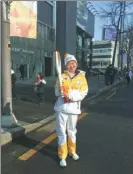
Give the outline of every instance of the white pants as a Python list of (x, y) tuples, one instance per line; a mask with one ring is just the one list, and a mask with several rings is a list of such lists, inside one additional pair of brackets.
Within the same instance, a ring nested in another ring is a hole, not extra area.
[[(56, 112), (56, 129), (58, 140), (58, 156), (61, 158), (66, 158), (67, 156), (68, 151), (70, 153), (75, 153), (76, 151), (76, 135), (77, 131), (76, 127), (77, 123), (78, 115), (70, 115), (59, 112)], [(68, 134), (68, 142), (67, 140), (67, 136)], [(66, 133), (67, 131), (67, 134)]]

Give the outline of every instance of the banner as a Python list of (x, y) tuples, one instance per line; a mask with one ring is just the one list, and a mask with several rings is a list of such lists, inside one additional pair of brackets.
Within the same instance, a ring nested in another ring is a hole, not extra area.
[(107, 27), (103, 28), (103, 40), (111, 40), (115, 41), (116, 39), (116, 35), (117, 33), (116, 28), (111, 27), (107, 28), (105, 28)]
[(10, 36), (15, 36), (29, 38), (33, 38), (35, 39), (37, 35), (37, 1), (14, 1), (11, 3), (10, 16)]

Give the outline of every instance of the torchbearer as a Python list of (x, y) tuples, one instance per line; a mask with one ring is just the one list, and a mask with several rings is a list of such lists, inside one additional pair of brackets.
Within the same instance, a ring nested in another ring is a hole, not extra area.
[(66, 159), (68, 154), (73, 158), (71, 159), (76, 160), (80, 159), (76, 152), (76, 134), (77, 130), (76, 127), (79, 113), (80, 115), (81, 113), (81, 101), (84, 99), (88, 92), (88, 85), (84, 73), (77, 69), (78, 64), (76, 59), (73, 55), (67, 54), (66, 53), (65, 58), (64, 60), (66, 69), (64, 73), (62, 75), (61, 73), (61, 69), (60, 58), (59, 54), (56, 53), (56, 67), (58, 75), (58, 80), (56, 81), (55, 90), (55, 94), (57, 98), (54, 109), (56, 113), (56, 129), (58, 140), (58, 155), (60, 159), (60, 163), (59, 163), (61, 167), (65, 167), (67, 166)]

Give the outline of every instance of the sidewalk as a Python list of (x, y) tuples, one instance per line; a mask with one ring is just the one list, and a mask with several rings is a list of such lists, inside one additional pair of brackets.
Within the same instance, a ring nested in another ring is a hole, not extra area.
[[(29, 79), (21, 80), (17, 80), (16, 84), (27, 85), (34, 85), (36, 80), (35, 78), (31, 78)], [(56, 78), (58, 77), (45, 77), (45, 79), (47, 83), (48, 86), (54, 85), (56, 81)]]

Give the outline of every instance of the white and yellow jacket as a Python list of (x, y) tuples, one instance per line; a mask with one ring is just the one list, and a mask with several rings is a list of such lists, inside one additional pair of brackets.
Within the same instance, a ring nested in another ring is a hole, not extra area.
[(55, 104), (54, 110), (58, 112), (61, 112), (67, 114), (71, 114), (76, 115), (81, 113), (81, 101), (84, 99), (88, 92), (88, 85), (85, 77), (85, 73), (80, 71), (72, 78), (70, 78), (69, 74), (66, 72), (63, 73), (62, 76), (63, 90), (68, 93), (68, 94), (70, 101), (70, 102), (65, 103), (64, 100), (64, 98), (60, 96), (60, 94), (59, 81), (57, 80), (55, 87), (55, 94), (58, 98)]

